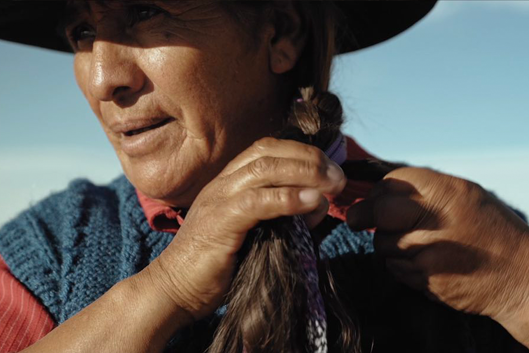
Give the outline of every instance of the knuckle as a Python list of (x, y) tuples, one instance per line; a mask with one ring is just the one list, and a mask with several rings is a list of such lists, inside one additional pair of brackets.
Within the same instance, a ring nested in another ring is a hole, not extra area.
[(320, 168), (326, 169), (327, 165), (327, 159), (328, 159), (325, 154), (322, 150), (314, 146), (308, 145), (304, 145), (305, 152), (311, 162)]
[(463, 194), (464, 195), (471, 195), (477, 188), (477, 184), (474, 183), (460, 178), (452, 177), (448, 180), (455, 193), (459, 195)]
[(261, 152), (265, 150), (278, 143), (279, 141), (278, 139), (271, 137), (265, 137), (256, 141), (252, 144), (252, 148), (256, 150), (257, 151)]
[(440, 204), (446, 205), (447, 209), (455, 208), (457, 212), (460, 207), (466, 207), (470, 204), (475, 204), (479, 203), (483, 193), (481, 192), (482, 188), (478, 184), (459, 178), (447, 176), (442, 185), (439, 185), (439, 189), (443, 192), (438, 194), (439, 198), (443, 200)]
[(300, 172), (304, 179), (305, 178), (306, 178), (314, 183), (322, 180), (323, 178), (324, 173), (318, 165), (310, 161), (305, 160), (300, 162)]
[(239, 195), (236, 202), (236, 213), (241, 212), (245, 214), (251, 213), (253, 209), (255, 210), (259, 203), (259, 196), (256, 190), (252, 189), (249, 189)]
[(278, 164), (278, 160), (276, 158), (268, 157), (263, 157), (257, 159), (253, 161), (248, 165), (248, 169), (251, 174), (256, 177), (260, 177), (270, 173), (277, 169)]
[(476, 203), (481, 203), (481, 200), (488, 195), (488, 192), (482, 187), (478, 184), (474, 182), (461, 179), (459, 179), (459, 183), (463, 184), (459, 187), (464, 190), (464, 195), (466, 195), (470, 201), (472, 201)]
[(274, 189), (274, 198), (276, 202), (281, 208), (285, 212), (289, 214), (294, 213), (297, 209), (298, 204), (293, 194), (292, 190), (284, 188), (280, 189)]

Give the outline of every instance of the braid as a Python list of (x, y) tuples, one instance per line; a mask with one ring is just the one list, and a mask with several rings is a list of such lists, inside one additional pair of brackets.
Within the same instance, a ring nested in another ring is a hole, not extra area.
[[(240, 253), (240, 264), (227, 297), (227, 311), (218, 328), (208, 353), (238, 353), (243, 351), (251, 353), (280, 352), (306, 353), (315, 351), (307, 339), (307, 318), (309, 310), (307, 303), (310, 291), (298, 275), (304, 271), (299, 259), (299, 244), (293, 242), (301, 227), (307, 228), (301, 215), (262, 222), (250, 231), (244, 246)], [(340, 128), (343, 122), (343, 113), (339, 99), (333, 94), (326, 92), (317, 94), (312, 87), (301, 90), (301, 98), (294, 102), (284, 129), (280, 132), (280, 137), (316, 145), (323, 149), (333, 142), (340, 133)], [(328, 264), (318, 260), (319, 288), (324, 300), (325, 310), (333, 328), (339, 330), (337, 342), (329, 342), (329, 348), (341, 352), (358, 352), (358, 336), (352, 321), (346, 314), (338, 297)], [(319, 259), (319, 251), (313, 243), (315, 256)]]
[(343, 116), (343, 110), (340, 101), (337, 96), (329, 92), (316, 92), (314, 87), (309, 87), (300, 89), (301, 97), (294, 102), (292, 109), (287, 122), (287, 126), (299, 129), (305, 137), (297, 136), (302, 139), (300, 142), (304, 142), (315, 146), (324, 150), (339, 136), (341, 127), (344, 121)]
[[(331, 92), (317, 92), (314, 87), (300, 88), (301, 98), (296, 99), (288, 119), (289, 129), (298, 131), (296, 137), (298, 141), (313, 145), (325, 151), (341, 134), (341, 128), (344, 122), (343, 109), (339, 98)], [(346, 315), (346, 311), (339, 296), (330, 268), (329, 261), (319, 261), (318, 266), (320, 288), (324, 299), (330, 330), (338, 340), (332, 346), (330, 341), (329, 349), (334, 349), (338, 352), (359, 352), (360, 341), (358, 329), (353, 319)], [(332, 330), (339, 330), (337, 334)], [(319, 255), (319, 249), (315, 252)], [(323, 237), (329, 234), (322, 234)]]

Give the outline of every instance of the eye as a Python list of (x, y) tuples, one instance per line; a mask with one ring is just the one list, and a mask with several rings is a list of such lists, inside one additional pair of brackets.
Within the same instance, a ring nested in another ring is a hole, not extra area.
[(87, 44), (92, 42), (95, 38), (96, 34), (94, 29), (90, 25), (83, 23), (76, 26), (68, 33), (68, 37), (74, 48), (74, 49), (78, 49), (83, 47)]
[(131, 26), (139, 22), (145, 21), (150, 19), (160, 14), (164, 13), (164, 11), (158, 7), (150, 5), (145, 5), (140, 4), (134, 5), (129, 7), (129, 14), (130, 18), (129, 23)]

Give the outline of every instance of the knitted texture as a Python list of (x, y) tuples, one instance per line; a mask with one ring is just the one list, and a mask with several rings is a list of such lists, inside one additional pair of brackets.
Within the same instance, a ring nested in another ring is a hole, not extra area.
[[(71, 183), (66, 191), (52, 195), (24, 212), (0, 230), (0, 253), (15, 276), (45, 307), (59, 325), (100, 297), (116, 283), (140, 271), (157, 257), (170, 243), (175, 234), (152, 230), (138, 201), (134, 187), (123, 176), (106, 186), (96, 186), (85, 180), (78, 180)], [(352, 232), (344, 222), (333, 218), (327, 221), (329, 229), (320, 249), (322, 258), (329, 260), (338, 288), (352, 317), (359, 317), (365, 351), (371, 351), (373, 343), (377, 352), (405, 351), (410, 352), (506, 352), (520, 346), (498, 325), (486, 318), (467, 316), (429, 301), (421, 294), (394, 282), (371, 254), (373, 250), (373, 234), (369, 232)], [(204, 352), (210, 343), (214, 332), (225, 310), (221, 308), (215, 314), (180, 331), (171, 341), (167, 349), (182, 352)]]
[(79, 180), (72, 182), (66, 191), (53, 195), (21, 214), (14, 220), (4, 226), (0, 233), (0, 252), (14, 275), (43, 303), (58, 324), (62, 323), (105, 293), (116, 283), (138, 272), (158, 256), (173, 238), (173, 234), (154, 231), (149, 227), (139, 203), (134, 189), (124, 176), (105, 187), (96, 186), (85, 180)]

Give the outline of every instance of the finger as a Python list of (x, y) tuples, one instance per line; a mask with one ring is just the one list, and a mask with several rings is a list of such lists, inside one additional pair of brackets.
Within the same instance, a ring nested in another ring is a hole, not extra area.
[(318, 165), (325, 166), (332, 164), (337, 167), (339, 166), (327, 157), (323, 151), (316, 147), (291, 140), (283, 140), (267, 137), (254, 142), (251, 146), (241, 153), (227, 165), (221, 173), (224, 176), (229, 175), (255, 160), (264, 157), (272, 157), (290, 159), (306, 160)]
[(375, 199), (366, 199), (351, 206), (347, 211), (346, 215), (346, 219), (347, 223), (351, 230), (356, 231), (361, 231), (366, 229), (375, 228), (375, 218), (374, 214), (375, 210), (374, 205)]
[(416, 269), (412, 261), (408, 259), (388, 257), (385, 262), (387, 269), (391, 272), (399, 273), (405, 275), (409, 275), (419, 273), (417, 272), (421, 272), (417, 269)]
[(410, 196), (414, 195), (418, 196), (419, 194), (413, 185), (405, 181), (390, 177), (391, 173), (375, 185), (371, 190), (368, 197), (372, 198), (376, 198), (382, 196), (390, 194), (395, 195), (406, 196)]
[(391, 273), (397, 281), (406, 285), (415, 290), (425, 292), (428, 287), (428, 280), (424, 276), (417, 274), (406, 274), (398, 272), (394, 272), (390, 271)]
[(314, 188), (325, 194), (334, 195), (340, 194), (347, 182), (340, 168), (333, 164), (325, 164), (309, 160), (280, 158), (274, 157), (261, 157), (247, 164), (230, 175), (227, 179), (229, 185), (232, 193), (248, 188), (275, 187), (283, 187), (287, 186), (305, 188)]
[(425, 224), (429, 217), (433, 217), (420, 201), (403, 196), (389, 194), (373, 198), (369, 198), (350, 207), (347, 212), (347, 221), (352, 230), (360, 230), (370, 228), (377, 228), (377, 230), (390, 233), (397, 232), (403, 232), (413, 230), (419, 224)]
[(320, 199), (320, 203), (318, 207), (313, 211), (304, 215), (304, 218), (309, 230), (312, 230), (321, 223), (326, 216), (328, 212), (329, 208), (329, 203), (326, 197), (322, 196)]
[(363, 159), (365, 160), (346, 161), (341, 166), (347, 178), (351, 180), (362, 181), (379, 182), (388, 174), (394, 170), (406, 166), (403, 164), (392, 163), (376, 159)]
[(418, 230), (406, 233), (385, 233), (377, 230), (374, 237), (374, 247), (376, 253), (386, 257), (397, 258), (411, 258), (424, 249), (424, 247), (430, 244), (430, 238), (427, 234), (427, 231)]
[(386, 261), (386, 267), (396, 280), (407, 285), (416, 290), (423, 291), (427, 289), (428, 285), (428, 279), (423, 275), (421, 271), (415, 268), (413, 264), (410, 260), (405, 259), (387, 258)]
[(222, 243), (238, 251), (244, 240), (244, 235), (260, 221), (270, 220), (284, 216), (288, 216), (299, 215), (309, 213), (315, 210), (319, 207), (322, 195), (319, 191), (312, 189), (304, 189), (283, 187), (276, 188), (246, 189), (228, 200), (226, 206), (223, 210), (222, 227), (229, 234), (235, 234), (234, 238), (221, 239)]

